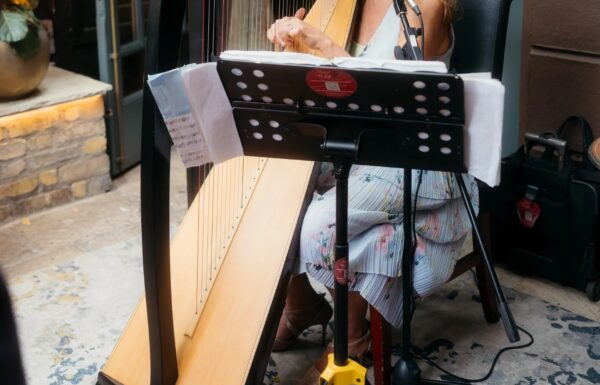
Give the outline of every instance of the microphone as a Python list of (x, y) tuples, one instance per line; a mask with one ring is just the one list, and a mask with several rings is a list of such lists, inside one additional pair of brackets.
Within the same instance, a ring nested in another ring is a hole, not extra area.
[(414, 12), (417, 16), (419, 16), (421, 15), (421, 11), (419, 7), (414, 1), (415, 0), (407, 0), (407, 1)]
[[(399, 14), (402, 12), (406, 12), (407, 10), (405, 3), (404, 5), (404, 0), (394, 0), (394, 5), (396, 13)], [(419, 16), (421, 15), (421, 11), (419, 7), (414, 1), (415, 0), (406, 0), (409, 4), (415, 14)]]

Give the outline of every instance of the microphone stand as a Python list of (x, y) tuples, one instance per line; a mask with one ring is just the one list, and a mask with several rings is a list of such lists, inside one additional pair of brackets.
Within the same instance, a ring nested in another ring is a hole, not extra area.
[(415, 29), (411, 27), (406, 16), (407, 8), (403, 0), (394, 0), (394, 4), (395, 10), (401, 22), (402, 28), (406, 41), (404, 47), (396, 46), (394, 50), (396, 59), (415, 60), (423, 60), (423, 54), (417, 42), (417, 34)]
[[(411, 353), (411, 325), (414, 306), (413, 286), (414, 254), (412, 218), (416, 209), (411, 207), (412, 169), (404, 167), (404, 224), (404, 246), (402, 262), (403, 296), (403, 318), (401, 356), (395, 364), (392, 373), (392, 385), (437, 385), (462, 384), (456, 381), (440, 381), (421, 378), (421, 371)], [(482, 252), (482, 258), (485, 266), (490, 275), (498, 303), (500, 315), (503, 321), (509, 340), (514, 343), (520, 339), (515, 322), (499, 284), (476, 223), (474, 211), (460, 173), (454, 172), (456, 178), (473, 227), (477, 242)], [(413, 60), (423, 60), (423, 53), (417, 43), (417, 34), (415, 29), (411, 27), (406, 16), (407, 8), (403, 0), (394, 0), (394, 6), (401, 23), (406, 42), (403, 47), (396, 46), (394, 50), (396, 59)]]
[[(405, 192), (411, 191), (412, 169), (404, 167), (404, 174), (404, 221), (404, 247), (402, 263), (403, 295), (403, 326), (401, 352), (401, 356), (394, 366), (392, 373), (392, 384), (419, 385), (421, 381), (421, 372), (419, 368), (411, 354), (411, 321), (414, 304), (414, 299), (412, 294), (414, 277), (413, 276), (413, 262), (414, 258), (413, 237), (411, 225), (412, 221), (412, 194)], [(394, 6), (401, 23), (406, 42), (403, 47), (396, 46), (394, 50), (396, 59), (415, 60), (423, 60), (423, 54), (417, 43), (416, 30), (410, 26), (407, 16), (407, 8), (403, 0), (394, 0)]]

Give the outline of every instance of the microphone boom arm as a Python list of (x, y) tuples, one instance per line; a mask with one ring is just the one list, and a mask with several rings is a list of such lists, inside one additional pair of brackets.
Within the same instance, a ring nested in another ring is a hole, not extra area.
[(419, 60), (423, 60), (423, 54), (417, 42), (417, 35), (415, 29), (411, 27), (406, 16), (407, 10), (404, 0), (394, 0), (394, 4), (395, 10), (401, 22), (402, 28), (406, 41), (404, 47), (396, 46), (394, 50), (396, 59)]

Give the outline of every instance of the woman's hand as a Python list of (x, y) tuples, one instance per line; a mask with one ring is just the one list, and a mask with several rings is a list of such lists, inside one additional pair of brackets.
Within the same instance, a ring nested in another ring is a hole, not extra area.
[(276, 20), (267, 31), (267, 38), (277, 47), (285, 48), (295, 42), (299, 42), (310, 49), (320, 51), (323, 56), (330, 58), (337, 56), (347, 55), (344, 50), (337, 46), (325, 33), (303, 21), (306, 12), (304, 8), (300, 8), (293, 17), (286, 17)]

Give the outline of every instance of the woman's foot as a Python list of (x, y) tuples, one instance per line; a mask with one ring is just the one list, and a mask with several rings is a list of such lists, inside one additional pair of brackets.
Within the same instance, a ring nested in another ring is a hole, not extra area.
[(325, 344), (326, 330), (328, 321), (331, 319), (333, 312), (332, 308), (323, 295), (319, 295), (317, 300), (311, 304), (303, 308), (297, 309), (284, 309), (278, 328), (272, 351), (282, 351), (286, 349), (290, 346), (294, 339), (298, 337), (304, 330), (313, 325), (322, 325), (322, 343)]

